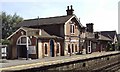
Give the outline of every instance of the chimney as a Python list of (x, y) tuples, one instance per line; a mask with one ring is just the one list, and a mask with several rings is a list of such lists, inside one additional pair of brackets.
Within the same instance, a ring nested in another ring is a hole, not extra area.
[(85, 32), (85, 27), (82, 27), (81, 30), (81, 32)]
[(72, 7), (72, 5), (70, 7), (72, 8), (70, 9), (68, 5), (67, 7), (67, 11), (66, 9), (67, 15), (73, 15), (73, 11), (74, 11)]
[(95, 38), (98, 39), (99, 37), (99, 32), (95, 32)]
[(87, 29), (87, 32), (89, 32), (93, 33), (93, 25), (95, 24), (91, 23), (87, 23), (86, 25)]

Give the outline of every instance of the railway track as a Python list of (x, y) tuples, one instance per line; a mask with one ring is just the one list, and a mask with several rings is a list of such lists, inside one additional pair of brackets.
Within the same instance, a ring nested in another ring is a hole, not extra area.
[(98, 69), (98, 72), (120, 72), (120, 62), (117, 63), (113, 64), (112, 64), (103, 68), (102, 67), (99, 71)]

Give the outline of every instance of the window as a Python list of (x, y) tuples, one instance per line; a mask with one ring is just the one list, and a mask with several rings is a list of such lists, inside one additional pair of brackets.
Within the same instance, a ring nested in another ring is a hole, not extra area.
[(45, 50), (45, 54), (47, 54), (47, 44), (44, 45)]
[(74, 24), (71, 24), (70, 27), (70, 33), (72, 33), (73, 35), (75, 26)]
[(68, 44), (68, 53), (70, 53), (70, 44)]
[(77, 43), (75, 46), (75, 52), (77, 52)]
[[(25, 35), (21, 36), (20, 36), (17, 41), (17, 45), (26, 45), (27, 44), (27, 40)], [(28, 45), (31, 45), (31, 41), (28, 36)]]
[(21, 37), (21, 43), (26, 43), (26, 37)]
[(72, 44), (72, 54), (74, 51), (74, 44)]

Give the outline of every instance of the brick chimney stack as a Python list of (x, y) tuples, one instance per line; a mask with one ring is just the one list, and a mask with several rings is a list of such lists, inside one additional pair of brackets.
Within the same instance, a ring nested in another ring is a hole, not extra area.
[(87, 29), (87, 32), (89, 32), (93, 33), (93, 25), (95, 24), (91, 23), (87, 23), (86, 25)]
[(72, 8), (70, 10), (68, 5), (67, 7), (67, 11), (66, 9), (67, 15), (73, 15), (74, 8), (73, 10), (72, 6), (73, 5), (69, 6)]

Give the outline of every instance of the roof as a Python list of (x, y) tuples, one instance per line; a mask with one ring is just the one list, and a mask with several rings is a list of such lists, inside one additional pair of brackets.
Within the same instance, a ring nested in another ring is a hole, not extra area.
[[(62, 38), (60, 37), (48, 34), (45, 30), (41, 29), (30, 28), (24, 27), (20, 27), (19, 29), (15, 31), (12, 35), (10, 35), (7, 39), (11, 38), (13, 35), (21, 29), (27, 32), (27, 35), (29, 31), (30, 32), (38, 33), (38, 34), (35, 34), (33, 35), (39, 38)], [(41, 30), (41, 34), (39, 36), (39, 30), (40, 32)], [(31, 36), (32, 36), (32, 35), (31, 34)]]
[(111, 39), (100, 34), (98, 40), (101, 40), (112, 41)]
[(62, 40), (62, 37), (60, 37), (53, 35), (48, 34), (45, 30), (41, 29), (41, 35), (35, 35), (39, 38), (61, 38)]
[(38, 18), (25, 20), (21, 22), (18, 24), (17, 23), (17, 27), (26, 26), (32, 26), (45, 25), (59, 24), (63, 24), (69, 20), (73, 15), (66, 15), (62, 16), (51, 17), (45, 18)]
[[(93, 34), (97, 32), (92, 33), (90, 32), (85, 32), (85, 37), (88, 39), (94, 40), (95, 38), (95, 34)], [(111, 39), (100, 34), (99, 33), (99, 38), (96, 40), (102, 40), (107, 41), (111, 41)], [(84, 38), (84, 35), (81, 35), (81, 38)]]
[(117, 34), (116, 31), (101, 31), (100, 33), (104, 36), (105, 36), (113, 40), (116, 34)]
[(35, 29), (33, 28), (21, 27), (28, 31), (40, 32), (38, 31), (41, 30), (41, 35), (37, 34), (38, 35), (33, 35), (39, 38), (62, 38), (54, 35), (52, 35), (48, 34), (44, 29)]
[(27, 32), (27, 31), (31, 32), (29, 31), (34, 31), (35, 32), (39, 30), (37, 29), (29, 28), (25, 27), (21, 27), (18, 29), (10, 35), (7, 39), (9, 39), (10, 38), (20, 30), (22, 29), (23, 30)]

